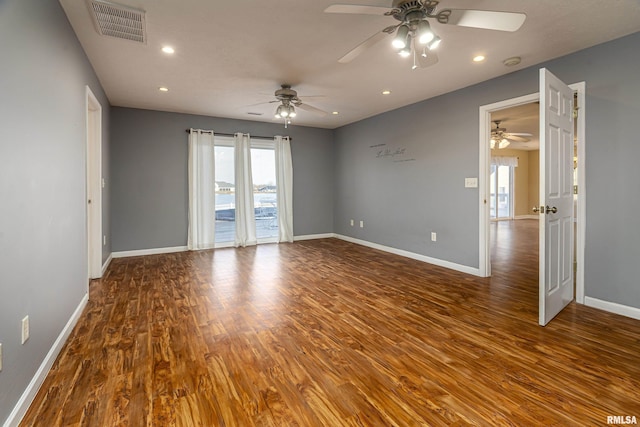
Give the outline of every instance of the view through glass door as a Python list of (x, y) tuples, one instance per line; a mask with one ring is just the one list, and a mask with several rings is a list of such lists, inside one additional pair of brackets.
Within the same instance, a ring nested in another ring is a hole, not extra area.
[[(276, 242), (278, 235), (276, 171), (275, 166), (275, 154), (273, 141), (253, 140), (251, 146), (251, 162), (256, 232), (258, 243)], [(215, 240), (216, 244), (227, 244), (234, 242), (236, 209), (235, 198), (235, 175), (233, 138), (225, 137), (216, 137), (215, 144), (215, 209), (216, 213)]]
[(505, 219), (513, 217), (513, 166), (491, 165), (490, 184), (490, 213), (491, 219)]

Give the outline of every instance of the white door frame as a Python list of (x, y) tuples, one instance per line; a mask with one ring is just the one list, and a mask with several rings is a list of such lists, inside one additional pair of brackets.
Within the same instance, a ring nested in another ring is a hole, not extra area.
[(88, 279), (98, 278), (102, 277), (102, 155), (101, 151), (102, 143), (102, 107), (90, 88), (86, 85), (86, 201), (87, 249), (88, 271)]
[[(539, 92), (522, 96), (486, 105), (480, 106), (479, 111), (479, 176), (478, 180), (479, 196), (479, 274), (482, 278), (491, 276), (490, 242), (490, 218), (489, 205), (490, 149), (491, 113), (507, 108), (539, 101)], [(584, 304), (584, 265), (586, 218), (586, 207), (585, 180), (586, 174), (585, 147), (586, 143), (585, 122), (586, 111), (585, 102), (586, 82), (580, 82), (568, 86), (577, 93), (579, 111), (577, 122), (576, 134), (578, 141), (578, 158), (577, 162), (578, 180), (577, 215), (576, 246), (576, 302)]]

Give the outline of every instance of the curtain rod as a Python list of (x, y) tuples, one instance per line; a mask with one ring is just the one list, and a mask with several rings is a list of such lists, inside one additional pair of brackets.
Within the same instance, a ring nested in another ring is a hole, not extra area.
[[(235, 134), (227, 133), (223, 133), (215, 132), (207, 130), (201, 130), (202, 132), (213, 133), (214, 135), (221, 136), (226, 136), (231, 137), (235, 136)], [(273, 140), (274, 136), (270, 137), (266, 136), (253, 135), (249, 134), (252, 138), (261, 139)], [(186, 133), (190, 133), (191, 129), (186, 129)], [(291, 142), (293, 139), (292, 137), (288, 137)]]

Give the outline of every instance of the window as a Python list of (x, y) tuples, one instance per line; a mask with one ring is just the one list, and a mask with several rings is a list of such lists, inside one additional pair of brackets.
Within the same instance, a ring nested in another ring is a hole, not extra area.
[(233, 242), (235, 234), (235, 177), (234, 158), (235, 150), (233, 144), (233, 140), (229, 138), (220, 138), (216, 137), (214, 141), (215, 145), (215, 243), (222, 243)]
[(256, 226), (256, 235), (259, 242), (268, 239), (273, 242), (278, 236), (277, 198), (275, 152), (272, 142), (262, 141), (252, 142), (251, 156), (253, 184), (254, 188), (254, 202)]

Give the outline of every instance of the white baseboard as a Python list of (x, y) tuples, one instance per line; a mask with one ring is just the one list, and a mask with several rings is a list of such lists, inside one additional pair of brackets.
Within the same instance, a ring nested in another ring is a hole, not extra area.
[(109, 265), (113, 258), (113, 254), (109, 254), (109, 256), (105, 262), (102, 267), (101, 273), (101, 277), (104, 276), (105, 273)]
[(80, 317), (88, 301), (88, 294), (85, 294), (74, 312), (49, 351), (32, 379), (2, 427), (17, 427), (23, 418), (45, 379), (60, 352)]
[(480, 272), (478, 268), (474, 268), (450, 262), (403, 250), (382, 245), (342, 235), (335, 235), (336, 238), (364, 246), (413, 259), (447, 268), (468, 274), (480, 276)]
[(514, 217), (515, 220), (528, 219), (538, 219), (539, 221), (539, 216), (537, 215), (519, 215)]
[(188, 250), (187, 246), (179, 246), (177, 247), (172, 247), (158, 248), (138, 250), (125, 251), (115, 252), (111, 253), (113, 258), (118, 258), (138, 256), (150, 255), (170, 253), (183, 252)]
[(584, 304), (588, 306), (596, 308), (613, 313), (636, 319), (640, 320), (640, 308), (631, 307), (616, 303), (585, 296), (584, 300)]
[(326, 233), (322, 234), (304, 235), (297, 236), (294, 236), (294, 241), (298, 241), (311, 240), (318, 239), (331, 238), (336, 237), (336, 234), (332, 233)]

